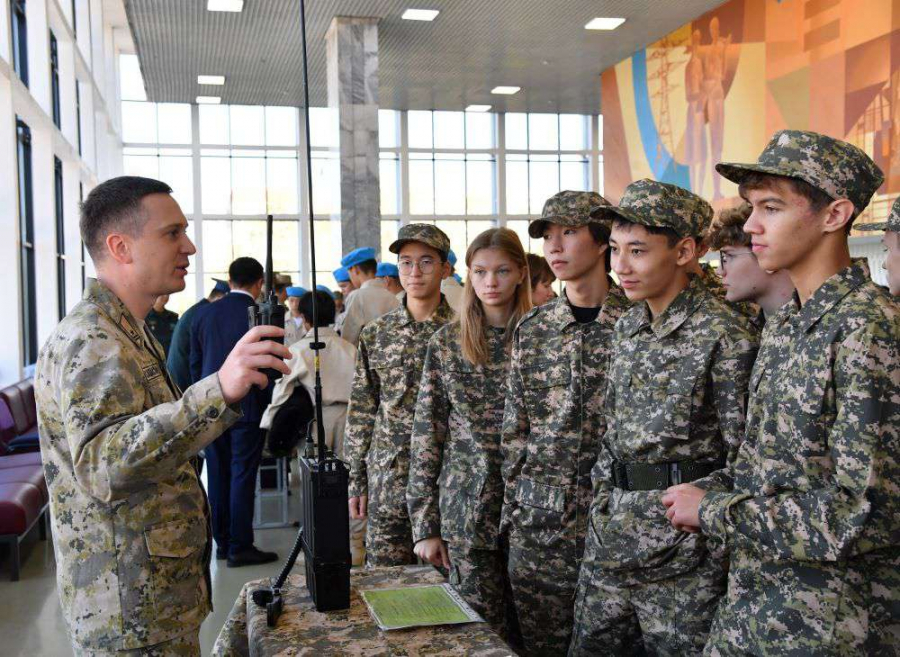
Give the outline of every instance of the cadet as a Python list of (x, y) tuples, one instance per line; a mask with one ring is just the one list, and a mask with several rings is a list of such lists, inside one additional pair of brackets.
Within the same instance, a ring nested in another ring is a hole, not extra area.
[(307, 331), (304, 325), (303, 317), (300, 311), (300, 299), (307, 293), (306, 289), (300, 286), (289, 286), (285, 288), (286, 298), (285, 303), (288, 311), (285, 318), (285, 331), (284, 342), (285, 346), (289, 347), (304, 337)]
[(478, 235), (469, 246), (465, 260), (469, 272), (459, 319), (436, 332), (430, 340), (419, 391), (412, 437), (410, 472), (407, 497), (416, 555), (432, 564), (450, 569), (450, 582), (479, 614), (502, 636), (506, 636), (506, 559), (500, 543), (499, 524), (503, 499), (500, 442), (511, 339), (516, 324), (531, 307), (527, 260), (517, 234), (506, 228), (492, 228)]
[(448, 303), (455, 312), (459, 312), (463, 302), (463, 288), (460, 277), (455, 273), (455, 266), (457, 261), (457, 257), (451, 248), (449, 252), (448, 259), (451, 269), (451, 275), (443, 280), (441, 286), (441, 291), (444, 295)]
[(609, 221), (590, 216), (591, 207), (609, 203), (596, 193), (562, 191), (546, 201), (541, 218), (529, 224), (530, 237), (543, 239), (543, 251), (555, 275), (566, 284), (564, 295), (528, 312), (514, 333), (511, 370), (504, 416), (502, 442), (505, 494), (501, 529), (509, 533), (509, 576), (524, 643), (530, 653), (538, 655), (566, 654), (572, 629), (574, 599), (592, 494), (590, 475), (606, 425), (602, 414), (613, 326), (629, 305), (623, 292), (609, 279), (608, 241)]
[(625, 654), (685, 655), (701, 654), (718, 599), (725, 591), (727, 564), (724, 554), (711, 554), (702, 537), (675, 530), (667, 521), (660, 496), (670, 484), (698, 480), (711, 489), (731, 490), (725, 463), (733, 459), (743, 438), (748, 381), (758, 345), (755, 331), (747, 319), (734, 312), (692, 272), (699, 224), (707, 224), (714, 211), (705, 200), (677, 186), (642, 179), (627, 186), (619, 207), (600, 207), (596, 214), (613, 220), (610, 242), (612, 266), (628, 299), (636, 303), (616, 324), (606, 403), (607, 427), (594, 472), (594, 498), (575, 611), (575, 626), (570, 655)]
[(718, 251), (720, 255), (721, 280), (726, 300), (731, 303), (748, 302), (760, 306), (760, 312), (752, 321), (756, 327), (761, 329), (764, 325), (766, 316), (772, 316), (793, 297), (794, 287), (787, 270), (768, 272), (761, 268), (751, 248), (751, 236), (744, 231), (744, 226), (752, 211), (752, 207), (744, 202), (739, 207), (722, 210), (717, 221), (711, 227), (708, 238), (711, 249)]
[(740, 193), (754, 208), (746, 224), (760, 266), (767, 270), (787, 269), (798, 292), (768, 323), (752, 377), (747, 436), (733, 465), (734, 492), (709, 492), (688, 483), (671, 489), (664, 498), (672, 522), (723, 542), (731, 553), (728, 592), (719, 607), (706, 650), (710, 655), (887, 655), (900, 653), (900, 549), (896, 525), (900, 512), (900, 443), (896, 429), (900, 426), (900, 317), (897, 306), (871, 281), (865, 264), (850, 259), (847, 236), (852, 222), (864, 210), (884, 177), (873, 161), (855, 146), (820, 134), (792, 130), (777, 132), (754, 164), (717, 164), (718, 173), (740, 184)]
[(376, 274), (385, 284), (387, 290), (399, 299), (402, 298), (403, 290), (399, 277), (399, 270), (397, 265), (382, 262), (378, 264)]
[(168, 355), (173, 336), (179, 317), (177, 313), (167, 310), (165, 306), (169, 299), (169, 295), (160, 295), (156, 300), (153, 305), (145, 320), (151, 333), (160, 343), (163, 347), (166, 356)]
[(367, 324), (397, 307), (400, 303), (396, 297), (388, 291), (384, 282), (376, 276), (377, 268), (374, 249), (370, 247), (356, 249), (345, 256), (341, 261), (342, 266), (347, 269), (356, 291), (347, 300), (347, 305), (342, 325), (341, 336), (356, 347), (360, 333)]
[(883, 267), (887, 272), (888, 281), (890, 293), (894, 296), (900, 296), (900, 197), (893, 204), (890, 213), (886, 222), (859, 225), (857, 229), (861, 231), (870, 231), (881, 230), (885, 231), (882, 239), (887, 252)]
[(341, 333), (342, 326), (351, 295), (354, 289), (349, 273), (345, 267), (340, 267), (332, 272), (342, 295), (340, 307), (336, 316), (334, 327), (336, 332)]
[(74, 653), (106, 655), (124, 651), (200, 655), (198, 628), (211, 609), (209, 509), (191, 458), (239, 419), (235, 404), (255, 385), (266, 385), (266, 377), (255, 368), (274, 367), (287, 374), (288, 349), (266, 338), (281, 336), (281, 329), (260, 326), (243, 336), (218, 372), (199, 381), (182, 393), (168, 376), (161, 346), (149, 333), (143, 320), (158, 296), (184, 290), (189, 256), (196, 252), (186, 234), (187, 222), (165, 183), (144, 178), (120, 176), (96, 186), (82, 205), (80, 234), (96, 266), (98, 279), (89, 281), (83, 300), (57, 325), (40, 353), (36, 371), (36, 392), (42, 456), (49, 493), (60, 599)]
[(349, 500), (351, 519), (367, 518), (366, 559), (369, 566), (388, 566), (415, 563), (412, 533), (406, 502), (410, 447), (416, 399), (428, 343), (435, 331), (452, 320), (453, 312), (440, 292), (440, 281), (450, 273), (446, 258), (450, 241), (443, 232), (431, 225), (409, 224), (400, 229), (398, 238), (388, 249), (398, 255), (401, 280), (406, 293), (401, 306), (368, 324), (360, 337), (346, 432), (346, 454), (351, 466)]

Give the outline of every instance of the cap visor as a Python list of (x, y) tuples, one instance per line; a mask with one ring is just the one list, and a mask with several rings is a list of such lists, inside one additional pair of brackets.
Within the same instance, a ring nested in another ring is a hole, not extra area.
[(437, 251), (443, 255), (445, 259), (448, 257), (448, 251), (444, 251), (435, 247), (435, 246), (423, 240), (413, 239), (398, 239), (391, 243), (389, 247), (389, 252), (399, 255), (400, 251), (405, 244), (413, 242), (422, 244)]
[(761, 166), (757, 164), (729, 163), (718, 163), (715, 167), (716, 171), (722, 176), (728, 180), (737, 184), (741, 184), (749, 174), (762, 174), (790, 178), (801, 178), (795, 173), (787, 173), (774, 167)]
[(865, 232), (883, 231), (887, 230), (888, 225), (887, 222), (880, 222), (878, 223), (872, 223), (866, 224), (854, 225), (852, 229)]
[(548, 224), (554, 224), (575, 227), (585, 225), (591, 221), (587, 217), (583, 221), (572, 223), (572, 217), (566, 216), (554, 215), (556, 216), (542, 217), (531, 222), (528, 227), (528, 234), (533, 239), (537, 239), (542, 238)]

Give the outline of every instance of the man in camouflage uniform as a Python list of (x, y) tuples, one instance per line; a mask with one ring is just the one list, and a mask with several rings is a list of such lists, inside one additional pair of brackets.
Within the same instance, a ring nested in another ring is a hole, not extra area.
[(747, 319), (734, 312), (691, 272), (699, 224), (707, 224), (713, 211), (706, 201), (678, 186), (643, 179), (628, 186), (618, 207), (600, 207), (596, 213), (613, 221), (611, 238), (612, 266), (629, 300), (637, 302), (618, 322), (613, 340), (606, 408), (607, 426), (594, 472), (594, 498), (575, 611), (576, 618), (570, 655), (616, 654), (694, 655), (701, 654), (717, 602), (725, 589), (727, 566), (725, 554), (711, 554), (703, 537), (675, 530), (667, 521), (660, 494), (672, 483), (697, 480), (710, 489), (731, 490), (726, 464), (733, 459), (744, 436), (747, 386), (758, 344), (756, 332)]
[(602, 414), (613, 326), (629, 305), (622, 291), (608, 277), (609, 221), (590, 216), (591, 207), (609, 204), (597, 193), (564, 191), (547, 200), (540, 218), (529, 225), (531, 238), (544, 238), (544, 253), (555, 275), (567, 284), (563, 296), (531, 310), (520, 323), (514, 336), (510, 377), (504, 415), (502, 442), (505, 495), (501, 531), (509, 532), (509, 576), (524, 643), (530, 655), (565, 655), (571, 634), (575, 591), (585, 538), (591, 494), (590, 472), (595, 463), (605, 426)]
[(663, 497), (673, 524), (701, 531), (731, 551), (728, 591), (721, 603), (706, 646), (709, 655), (891, 655), (900, 653), (900, 540), (898, 536), (900, 459), (900, 310), (870, 279), (865, 263), (850, 260), (846, 228), (865, 208), (884, 177), (873, 161), (855, 146), (812, 132), (784, 131), (776, 133), (755, 164), (717, 164), (718, 173), (740, 184), (741, 195), (754, 207), (745, 227), (763, 269), (788, 269), (798, 294), (768, 321), (751, 382), (747, 436), (733, 465), (734, 492), (713, 492), (687, 483), (673, 488)]
[(406, 489), (409, 468), (410, 442), (419, 383), (429, 340), (435, 331), (453, 319), (453, 312), (440, 292), (440, 281), (449, 274), (447, 256), (450, 246), (448, 237), (436, 227), (424, 224), (410, 224), (401, 228), (397, 239), (388, 249), (398, 255), (401, 280), (406, 293), (401, 305), (367, 325), (360, 336), (346, 431), (346, 454), (351, 466), (349, 493), (351, 518), (368, 517), (366, 556), (368, 566), (391, 566), (415, 563), (412, 530), (406, 504)]
[(890, 213), (886, 222), (863, 224), (856, 228), (861, 231), (872, 231), (883, 230), (883, 243), (887, 252), (885, 262), (883, 266), (887, 273), (889, 290), (893, 296), (900, 296), (900, 197), (893, 203)]
[(182, 290), (193, 245), (186, 235), (187, 222), (164, 182), (125, 176), (104, 182), (92, 191), (82, 208), (81, 235), (97, 267), (98, 280), (90, 279), (83, 299), (54, 329), (38, 358), (35, 380), (42, 458), (49, 492), (59, 594), (73, 649), (78, 654), (126, 654), (199, 655), (198, 628), (212, 607), (209, 568), (211, 549), (208, 505), (191, 459), (239, 418), (235, 403), (266, 378), (254, 367), (271, 366), (289, 370), (279, 358), (290, 354), (283, 346), (259, 338), (281, 336), (281, 329), (261, 326), (245, 336), (218, 373), (201, 380), (182, 393), (167, 374), (164, 352), (143, 321), (157, 296)]

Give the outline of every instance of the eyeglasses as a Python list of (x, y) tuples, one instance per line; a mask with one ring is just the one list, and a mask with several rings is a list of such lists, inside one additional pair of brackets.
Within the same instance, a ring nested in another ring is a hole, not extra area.
[(742, 251), (738, 252), (720, 252), (720, 257), (719, 255), (720, 263), (722, 268), (726, 268), (730, 262), (739, 256), (748, 255), (755, 255), (750, 251)]
[(433, 272), (436, 264), (434, 260), (429, 258), (424, 258), (418, 261), (412, 260), (400, 260), (398, 264), (398, 268), (400, 272), (407, 275), (412, 273), (414, 268), (417, 267), (422, 274), (429, 274)]

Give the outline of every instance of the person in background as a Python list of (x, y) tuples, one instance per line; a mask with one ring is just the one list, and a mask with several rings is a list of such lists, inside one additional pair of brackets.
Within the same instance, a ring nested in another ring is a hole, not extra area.
[(165, 306), (169, 299), (169, 295), (159, 295), (145, 320), (150, 331), (163, 347), (166, 355), (168, 355), (174, 331), (179, 319), (178, 314), (166, 309)]
[(361, 247), (347, 254), (341, 261), (342, 266), (346, 268), (356, 291), (347, 299), (347, 308), (341, 328), (341, 336), (352, 344), (357, 345), (360, 333), (366, 325), (400, 305), (400, 301), (386, 289), (384, 282), (376, 276), (377, 268), (374, 249), (370, 247)]
[(338, 290), (331, 290), (332, 296), (335, 302), (336, 310), (336, 323), (338, 317), (343, 313), (344, 307), (344, 297), (343, 292), (341, 292), (339, 288)]
[(900, 197), (893, 204), (886, 222), (859, 225), (856, 230), (865, 231), (871, 231), (884, 230), (882, 240), (886, 250), (886, 258), (883, 266), (887, 273), (890, 293), (895, 297), (900, 296)]
[(287, 294), (287, 288), (292, 286), (293, 284), (291, 276), (286, 274), (275, 273), (273, 276), (273, 289), (277, 296), (278, 302), (282, 304), (286, 304)]
[(399, 270), (397, 265), (382, 262), (378, 264), (376, 275), (384, 281), (387, 290), (399, 298), (403, 295), (403, 290), (399, 276)]
[(335, 298), (335, 295), (326, 285), (322, 284), (316, 284), (316, 290), (323, 292), (329, 296), (334, 302)]
[(539, 306), (556, 298), (557, 295), (551, 287), (556, 278), (546, 259), (536, 254), (528, 253), (527, 257), (531, 289), (532, 305)]
[(308, 292), (305, 288), (298, 286), (290, 286), (286, 288), (286, 303), (288, 310), (285, 319), (285, 333), (284, 342), (285, 346), (290, 347), (306, 333), (299, 308), (299, 304), (300, 298)]
[(336, 331), (341, 335), (343, 323), (350, 300), (350, 298), (355, 289), (349, 273), (345, 267), (340, 267), (333, 271), (333, 275), (338, 285), (342, 296), (340, 307), (336, 316), (334, 326)]
[(178, 388), (183, 391), (196, 382), (192, 378), (190, 372), (190, 332), (194, 316), (198, 309), (221, 298), (230, 291), (227, 281), (213, 278), (214, 285), (207, 297), (199, 301), (186, 310), (180, 317), (173, 333), (169, 352), (167, 358), (167, 367)]
[(711, 249), (719, 252), (723, 286), (726, 293), (725, 299), (730, 303), (746, 301), (758, 305), (761, 311), (752, 321), (761, 331), (767, 317), (772, 316), (792, 298), (795, 289), (787, 269), (769, 273), (762, 268), (752, 250), (751, 235), (744, 231), (744, 226), (752, 211), (752, 207), (746, 202), (737, 207), (722, 210), (716, 222), (711, 226), (707, 239)]
[(448, 259), (451, 269), (451, 275), (443, 280), (441, 286), (441, 291), (451, 308), (458, 313), (462, 303), (463, 297), (463, 288), (460, 277), (456, 274), (455, 267), (458, 258), (451, 248), (449, 252)]
[(519, 320), (531, 307), (527, 261), (517, 234), (506, 228), (492, 228), (478, 235), (469, 246), (465, 261), (469, 272), (459, 319), (437, 331), (430, 340), (418, 393), (411, 443), (410, 475), (407, 490), (407, 503), (412, 524), (416, 555), (427, 562), (450, 569), (450, 582), (464, 598), (502, 636), (507, 637), (507, 619), (512, 606), (499, 527), (504, 492), (501, 471), (500, 439), (512, 335)]

